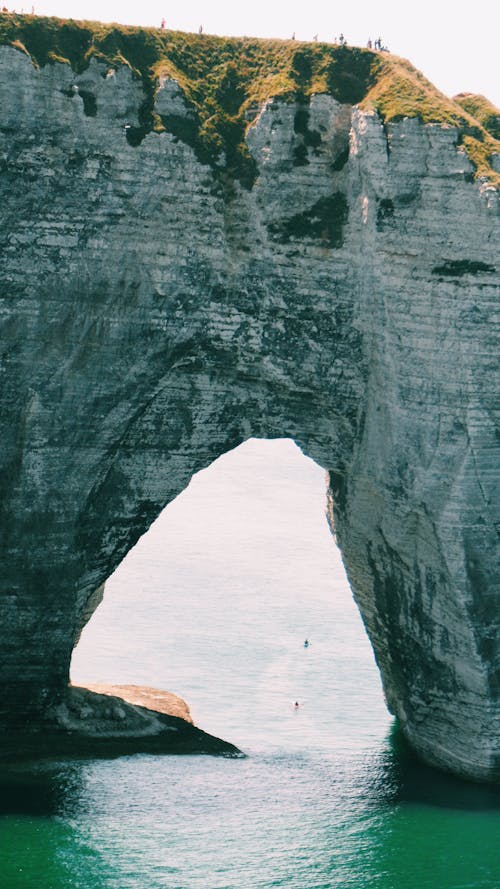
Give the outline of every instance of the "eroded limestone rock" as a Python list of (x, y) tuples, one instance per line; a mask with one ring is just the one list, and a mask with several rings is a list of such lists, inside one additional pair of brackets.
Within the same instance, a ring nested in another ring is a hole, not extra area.
[[(487, 182), (472, 182), (472, 168), (453, 128), (407, 120), (384, 127), (376, 116), (316, 95), (307, 106), (270, 100), (249, 130), (248, 144), (259, 170), (251, 191), (234, 182), (230, 188), (181, 141), (169, 133), (150, 133), (135, 147), (128, 142), (126, 128), (137, 126), (142, 90), (127, 68), (111, 75), (95, 63), (79, 77), (59, 63), (36, 70), (25, 55), (3, 45), (0, 49), (1, 120), (0, 125), (2, 390), (2, 494), (3, 572), (0, 611), (2, 722), (9, 727), (47, 718), (48, 703), (64, 699), (72, 647), (95, 592), (161, 510), (203, 466), (250, 436), (289, 436), (330, 473), (330, 517), (381, 672), (388, 702), (415, 749), (427, 761), (473, 778), (496, 780), (500, 777), (497, 542), (498, 508), (498, 194)], [(177, 84), (166, 81), (156, 100), (161, 113), (189, 116)]]
[(84, 687), (69, 685), (63, 695), (59, 694), (54, 702), (47, 701), (42, 720), (38, 719), (27, 724), (22, 733), (14, 726), (6, 726), (0, 734), (0, 759), (14, 760), (27, 756), (45, 757), (64, 756), (99, 756), (112, 757), (139, 752), (169, 754), (206, 754), (230, 757), (244, 757), (243, 753), (232, 744), (206, 733), (194, 725), (185, 702), (173, 695), (152, 689), (130, 686), (113, 686), (91, 685)]

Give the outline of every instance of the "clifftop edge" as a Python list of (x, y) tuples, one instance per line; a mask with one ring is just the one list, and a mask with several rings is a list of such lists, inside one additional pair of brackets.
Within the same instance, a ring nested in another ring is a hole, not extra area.
[[(227, 171), (249, 188), (253, 183), (255, 171), (245, 143), (245, 134), (266, 98), (278, 97), (307, 104), (312, 93), (328, 93), (341, 103), (355, 104), (378, 113), (385, 123), (415, 116), (424, 122), (457, 127), (458, 138), (474, 165), (476, 178), (485, 178), (500, 187), (500, 175), (493, 167), (493, 157), (500, 154), (500, 112), (483, 97), (461, 94), (454, 100), (443, 95), (408, 61), (385, 52), (331, 44), (249, 38), (230, 38), (157, 29), (0, 13), (0, 44), (9, 45), (28, 55), (36, 67), (59, 63), (70, 64), (77, 73), (85, 70), (93, 58), (112, 69), (127, 66), (142, 83), (145, 97), (140, 114), (140, 126), (128, 135), (138, 144), (149, 131), (168, 131), (194, 147), (203, 162), (215, 163), (224, 155)], [(154, 98), (160, 80), (167, 76), (178, 82), (192, 111), (191, 120), (159, 116), (154, 110)]]

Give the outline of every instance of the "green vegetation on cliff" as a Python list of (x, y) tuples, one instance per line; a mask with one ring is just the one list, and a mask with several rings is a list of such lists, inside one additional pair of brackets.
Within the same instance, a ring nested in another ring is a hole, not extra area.
[[(498, 124), (498, 111), (481, 97), (459, 97), (454, 102), (441, 94), (408, 61), (386, 54), (358, 48), (318, 43), (221, 37), (90, 22), (0, 14), (0, 43), (9, 44), (28, 54), (37, 66), (66, 61), (79, 74), (94, 57), (113, 69), (126, 64), (143, 83), (145, 98), (140, 114), (140, 127), (130, 130), (129, 139), (139, 142), (147, 132), (166, 129), (193, 146), (202, 160), (216, 165), (223, 152), (226, 160), (224, 170), (248, 186), (254, 179), (254, 166), (245, 144), (245, 132), (263, 102), (271, 96), (306, 102), (311, 94), (328, 92), (340, 101), (376, 111), (386, 123), (416, 116), (426, 123), (434, 122), (458, 127), (462, 144), (475, 166), (476, 174), (500, 185), (500, 176), (491, 169), (491, 155), (500, 152), (499, 133), (490, 126), (493, 113)], [(165, 119), (154, 113), (154, 95), (161, 76), (169, 76), (178, 81), (194, 113), (192, 123), (173, 115)]]
[(500, 110), (495, 107), (490, 101), (483, 96), (469, 93), (462, 93), (454, 97), (454, 101), (461, 106), (464, 110), (478, 121), (496, 140), (500, 140)]

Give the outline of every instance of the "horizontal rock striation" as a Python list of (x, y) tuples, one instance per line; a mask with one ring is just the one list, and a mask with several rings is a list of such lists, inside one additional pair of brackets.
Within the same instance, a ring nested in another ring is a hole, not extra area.
[(330, 473), (329, 515), (381, 672), (387, 701), (415, 750), (428, 762), (478, 780), (500, 779), (498, 528), (498, 192), (488, 179), (477, 179), (457, 128), (410, 118), (386, 123), (375, 113), (322, 94), (267, 99), (253, 118), (245, 143), (256, 177), (243, 184), (220, 162), (212, 166), (178, 133), (193, 113), (176, 81), (162, 77), (153, 101), (158, 116), (175, 116), (176, 132), (151, 132), (131, 141), (127, 130), (139, 126), (144, 87), (126, 66), (114, 71), (95, 59), (80, 74), (59, 62), (36, 69), (28, 56), (10, 46), (0, 46), (0, 147), (2, 388), (1, 515), (3, 550), (0, 620), (1, 721), (9, 729), (48, 718), (56, 701), (64, 702), (72, 647), (100, 594), (98, 589), (165, 505), (183, 489), (194, 473), (249, 437), (290, 437)]

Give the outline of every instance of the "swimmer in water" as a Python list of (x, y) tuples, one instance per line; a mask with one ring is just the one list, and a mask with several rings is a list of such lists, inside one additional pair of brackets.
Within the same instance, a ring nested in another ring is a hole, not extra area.
[(299, 707), (299, 702), (297, 701), (295, 701), (294, 705), (294, 709), (298, 709)]
[(307, 648), (308, 648), (310, 644), (308, 639), (306, 638), (304, 642), (304, 647)]

